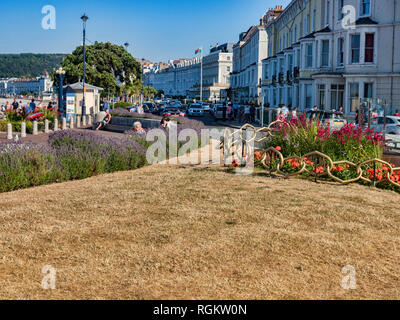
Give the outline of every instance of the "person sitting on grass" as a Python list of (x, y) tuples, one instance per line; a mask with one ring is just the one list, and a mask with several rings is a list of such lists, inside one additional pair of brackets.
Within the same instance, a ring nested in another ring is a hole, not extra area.
[(106, 115), (105, 117), (100, 123), (96, 129), (96, 131), (100, 130), (101, 128), (105, 128), (110, 122), (112, 118), (112, 117), (110, 113), (109, 109), (106, 110)]
[(133, 131), (137, 134), (141, 135), (146, 134), (146, 132), (143, 128), (141, 123), (139, 122), (135, 122), (133, 127)]

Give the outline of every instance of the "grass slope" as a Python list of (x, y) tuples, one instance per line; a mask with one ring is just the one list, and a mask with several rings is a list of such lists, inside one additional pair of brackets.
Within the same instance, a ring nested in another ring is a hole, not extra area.
[[(331, 184), (315, 184), (310, 181), (271, 179), (261, 174), (249, 177), (233, 175), (217, 167), (173, 167), (158, 165), (134, 171), (101, 176), (85, 180), (35, 188), (0, 195), (0, 299), (226, 299), (400, 299), (399, 262), (400, 234), (399, 195), (356, 185), (338, 186)], [(43, 275), (41, 271), (44, 265), (52, 265), (57, 268), (57, 290), (45, 291), (40, 286)], [(343, 291), (341, 270), (346, 265), (355, 266), (357, 273), (357, 290)]]

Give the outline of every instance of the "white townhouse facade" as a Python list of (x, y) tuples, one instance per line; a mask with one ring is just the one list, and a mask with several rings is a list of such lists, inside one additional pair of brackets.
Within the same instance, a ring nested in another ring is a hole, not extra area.
[(259, 95), (259, 83), (262, 77), (262, 60), (267, 57), (267, 49), (268, 39), (264, 23), (264, 19), (261, 19), (260, 24), (252, 27), (246, 32), (240, 34), (239, 41), (233, 46), (233, 70), (231, 76), (232, 100), (235, 102), (248, 102), (257, 100)]
[(16, 79), (14, 78), (7, 81), (3, 81), (1, 87), (5, 92), (5, 94), (10, 95), (19, 95), (23, 92), (33, 93), (37, 95), (41, 95), (44, 93), (48, 93), (52, 92), (53, 88), (53, 82), (48, 75), (46, 75), (32, 79)]
[[(378, 104), (386, 102), (393, 112), (400, 110), (400, 0), (293, 0), (278, 18), (268, 23), (267, 30), (270, 41), (268, 49), (269, 57), (263, 61), (263, 78), (261, 87), (266, 102), (273, 106), (282, 104), (297, 106), (301, 111), (316, 105), (322, 110), (337, 110), (341, 105), (347, 115), (354, 115), (363, 100), (367, 99)], [(349, 12), (343, 14), (342, 7), (351, 6), (355, 13), (353, 23), (349, 25)]]
[[(194, 58), (194, 59), (182, 61), (176, 64), (170, 63), (170, 67), (161, 71), (157, 70), (152, 70), (144, 75), (144, 84), (153, 87), (158, 90), (163, 90), (165, 95), (170, 96), (179, 96), (193, 98), (198, 98), (200, 94), (201, 64), (200, 58)], [(226, 44), (211, 48), (209, 55), (203, 57), (203, 79), (203, 99), (213, 101), (219, 101), (225, 97), (224, 93), (230, 86), (230, 74), (232, 70), (233, 53), (231, 44)]]

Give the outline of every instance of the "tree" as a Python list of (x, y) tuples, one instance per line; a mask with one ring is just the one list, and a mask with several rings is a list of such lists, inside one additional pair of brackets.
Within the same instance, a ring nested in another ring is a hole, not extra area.
[[(114, 45), (108, 42), (106, 43), (95, 42), (94, 44), (86, 47), (86, 83), (104, 88), (103, 94), (118, 94), (122, 91), (120, 87), (124, 85), (128, 87), (137, 81), (141, 81), (141, 66), (123, 46)], [(62, 63), (63, 68), (66, 72), (65, 83), (74, 83), (82, 80), (83, 70), (83, 47), (79, 45), (72, 53), (66, 56)], [(58, 80), (54, 70), (52, 76), (58, 86)]]
[(135, 80), (133, 83), (127, 86), (126, 86), (125, 90), (127, 95), (131, 102), (132, 102), (133, 98), (138, 99), (136, 98), (140, 95), (143, 85), (143, 83), (139, 80)]
[(152, 87), (147, 86), (143, 88), (143, 93), (144, 97), (146, 100), (151, 99), (158, 95), (158, 91)]

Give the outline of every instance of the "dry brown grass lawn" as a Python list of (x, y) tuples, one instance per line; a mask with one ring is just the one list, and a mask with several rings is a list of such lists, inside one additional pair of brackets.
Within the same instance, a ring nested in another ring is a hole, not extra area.
[[(85, 180), (35, 188), (0, 195), (0, 298), (5, 299), (365, 299), (400, 299), (400, 215), (398, 194), (355, 185), (349, 186), (338, 186), (330, 184), (315, 184), (309, 181), (272, 179), (262, 175), (238, 176), (215, 167), (171, 167), (158, 165), (135, 171), (102, 176)], [(52, 292), (41, 289), (42, 269), (46, 264), (57, 268), (57, 289)], [(341, 288), (342, 268), (346, 265), (355, 266), (357, 273), (357, 290), (346, 291)]]

